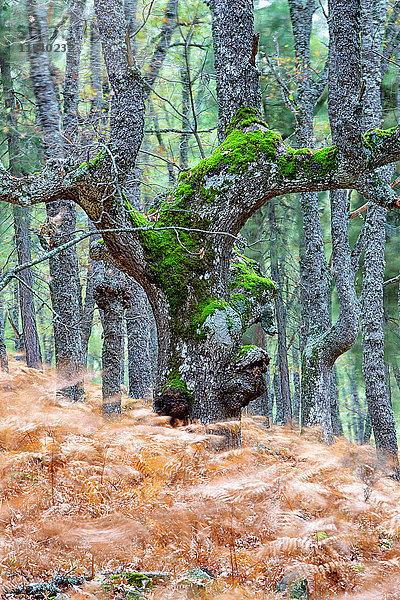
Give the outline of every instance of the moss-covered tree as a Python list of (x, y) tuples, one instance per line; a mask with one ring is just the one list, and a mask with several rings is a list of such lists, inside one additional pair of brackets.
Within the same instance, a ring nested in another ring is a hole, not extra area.
[[(239, 416), (241, 407), (263, 392), (263, 372), (268, 357), (259, 347), (241, 347), (242, 333), (253, 323), (262, 321), (267, 328), (271, 312), (271, 302), (276, 291), (273, 283), (259, 272), (257, 264), (234, 251), (235, 239), (246, 220), (267, 201), (282, 194), (353, 187), (378, 204), (387, 208), (398, 207), (400, 202), (391, 188), (380, 180), (376, 169), (400, 159), (399, 129), (363, 133), (359, 116), (361, 83), (360, 76), (351, 82), (350, 103), (340, 124), (336, 146), (314, 150), (306, 148), (292, 149), (261, 120), (256, 108), (241, 107), (229, 121), (224, 142), (195, 168), (181, 174), (176, 188), (164, 196), (147, 216), (131, 207), (124, 194), (124, 181), (135, 162), (143, 132), (144, 81), (127, 46), (126, 25), (119, 1), (95, 0), (103, 51), (113, 93), (109, 144), (90, 160), (78, 166), (69, 158), (49, 161), (42, 173), (17, 180), (4, 170), (0, 172), (0, 200), (24, 206), (64, 198), (72, 200), (84, 209), (104, 238), (93, 252), (135, 278), (146, 292), (156, 319), (159, 343), (159, 355), (155, 402), (158, 412), (180, 418), (190, 415), (204, 422)], [(351, 17), (343, 20), (336, 56), (340, 69), (349, 64), (344, 55), (344, 41), (353, 37)], [(332, 3), (331, 10), (337, 15), (348, 15), (348, 4), (341, 0)], [(242, 71), (247, 79), (252, 72), (247, 66), (253, 58), (253, 50), (247, 49), (240, 60), (247, 61)], [(340, 334), (340, 328), (333, 327), (331, 335)], [(350, 8), (358, 11), (355, 1)], [(354, 61), (359, 59), (355, 50)]]

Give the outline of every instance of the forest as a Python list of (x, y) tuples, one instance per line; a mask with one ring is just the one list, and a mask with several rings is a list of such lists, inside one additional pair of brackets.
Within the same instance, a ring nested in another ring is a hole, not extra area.
[(400, 0), (0, 0), (0, 588), (2, 597), (67, 600), (182, 599), (370, 598), (388, 600), (399, 598), (400, 532), (398, 435), (400, 416), (400, 171)]

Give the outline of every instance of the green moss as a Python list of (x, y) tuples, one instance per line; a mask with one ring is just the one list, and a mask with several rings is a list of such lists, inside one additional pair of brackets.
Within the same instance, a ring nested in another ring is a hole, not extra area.
[(236, 262), (233, 267), (231, 274), (230, 288), (232, 291), (238, 288), (242, 288), (253, 295), (257, 295), (267, 290), (274, 293), (276, 292), (276, 286), (274, 282), (268, 278), (263, 276), (258, 271), (256, 262), (249, 259), (243, 260), (243, 257), (240, 257), (240, 262)]
[(74, 171), (75, 175), (83, 175), (88, 173), (92, 173), (94, 169), (96, 169), (102, 161), (104, 157), (104, 155), (103, 150), (101, 150), (94, 158), (88, 161), (83, 163)]
[(247, 354), (251, 350), (259, 348), (258, 346), (254, 345), (246, 345), (238, 349), (234, 359), (239, 360)]
[(169, 388), (173, 388), (179, 390), (185, 394), (191, 399), (193, 396), (192, 392), (188, 388), (186, 384), (182, 379), (178, 370), (173, 370), (170, 374), (167, 380), (164, 384), (162, 388), (162, 393)]
[(129, 585), (134, 585), (140, 588), (145, 589), (152, 589), (152, 579), (146, 575), (142, 573), (138, 572), (126, 572), (122, 574), (124, 575)]
[(144, 227), (148, 225), (149, 223), (147, 219), (144, 214), (137, 210), (132, 207), (132, 206), (126, 198), (125, 194), (124, 197), (123, 202), (124, 206), (129, 213), (134, 227)]
[(98, 166), (100, 164), (103, 157), (103, 150), (101, 150), (93, 159), (89, 160), (87, 164), (94, 166)]
[(336, 161), (337, 150), (336, 147), (328, 147), (313, 151), (307, 148), (295, 150), (288, 147), (286, 154), (278, 160), (278, 164), (281, 175), (290, 179), (305, 175), (319, 178), (324, 177), (330, 172), (337, 168)]
[(219, 299), (214, 299), (204, 305), (200, 305), (198, 310), (194, 316), (192, 321), (194, 325), (199, 326), (203, 325), (208, 316), (212, 314), (218, 310), (224, 310), (229, 304), (229, 303)]
[[(224, 165), (229, 165), (229, 171), (233, 173), (240, 173), (246, 170), (249, 163), (256, 161), (259, 156), (263, 155), (267, 160), (272, 161), (276, 159), (276, 147), (281, 138), (279, 134), (269, 130), (265, 131), (260, 130), (252, 131), (246, 133), (240, 128), (256, 122), (262, 124), (266, 127), (265, 123), (256, 118), (256, 110), (244, 108), (239, 111), (229, 127), (229, 133), (223, 143), (215, 150), (211, 156), (203, 160), (194, 168), (180, 174), (173, 204), (175, 210), (188, 210), (195, 193), (208, 202), (215, 202), (221, 191), (218, 187), (204, 187), (204, 178)], [(167, 208), (165, 202), (162, 209)]]
[(189, 323), (199, 304), (209, 302), (210, 295), (205, 274), (210, 274), (215, 256), (210, 237), (199, 232), (190, 231), (194, 229), (208, 231), (211, 225), (210, 220), (201, 217), (192, 206), (193, 187), (187, 182), (191, 180), (190, 171), (180, 175), (175, 196), (170, 194), (162, 198), (157, 207), (151, 211), (157, 216), (155, 221), (149, 221), (142, 214), (124, 203), (131, 216), (135, 226), (149, 226), (139, 233), (146, 259), (155, 282), (167, 295), (172, 315), (182, 315), (178, 322), (174, 324), (177, 333), (190, 335), (195, 331)]
[(385, 138), (392, 135), (399, 130), (397, 126), (386, 130), (376, 129), (371, 130), (367, 132), (363, 135), (363, 139), (365, 144), (370, 151), (374, 150), (381, 142)]
[(281, 141), (281, 136), (270, 130), (266, 131), (257, 130), (246, 133), (238, 129), (233, 129), (226, 139), (213, 153), (209, 158), (204, 159), (193, 169), (182, 174), (179, 179), (176, 193), (176, 197), (178, 202), (184, 198), (187, 200), (191, 198), (195, 190), (200, 188), (205, 195), (215, 195), (216, 190), (211, 188), (211, 193), (208, 189), (201, 186), (201, 182), (205, 176), (216, 170), (222, 165), (229, 165), (229, 171), (233, 173), (239, 173), (244, 171), (249, 163), (256, 161), (259, 155), (263, 155), (267, 160), (272, 161), (276, 159), (276, 147), (279, 141)]
[(191, 291), (194, 295), (194, 301), (195, 305), (202, 300), (208, 300), (209, 294), (207, 290), (209, 284), (202, 278), (209, 270), (214, 258), (214, 253), (210, 241), (184, 231), (160, 230), (164, 223), (158, 221), (154, 229), (140, 232), (142, 243), (149, 266), (155, 281), (167, 295), (172, 314), (177, 315), (187, 303)]
[(252, 297), (249, 297), (244, 294), (235, 292), (231, 294), (231, 300), (232, 306), (236, 312), (240, 315), (244, 315), (250, 310), (252, 302), (254, 301)]
[(259, 119), (259, 115), (258, 110), (247, 107), (243, 107), (239, 109), (235, 116), (227, 127), (225, 133), (226, 137), (235, 129), (248, 127), (255, 123), (260, 124), (267, 128), (268, 128), (267, 124), (263, 121)]

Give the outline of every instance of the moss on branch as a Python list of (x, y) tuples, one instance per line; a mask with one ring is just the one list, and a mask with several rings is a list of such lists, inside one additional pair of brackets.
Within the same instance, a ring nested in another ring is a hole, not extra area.
[(240, 347), (235, 356), (235, 360), (239, 360), (244, 357), (247, 353), (251, 351), (251, 350), (258, 349), (259, 347), (255, 345), (247, 345)]
[[(234, 264), (231, 271), (231, 275), (230, 288), (232, 292), (236, 289), (241, 288), (252, 295), (257, 296), (266, 291), (272, 292), (272, 294), (276, 293), (276, 286), (274, 282), (260, 273), (259, 267), (255, 261), (240, 254), (237, 254), (238, 259)], [(236, 300), (240, 300), (241, 296), (234, 294)]]
[(288, 147), (285, 155), (278, 160), (278, 164), (281, 176), (290, 179), (295, 179), (304, 176), (308, 176), (312, 178), (323, 178), (329, 173), (337, 169), (337, 151), (336, 147), (328, 147), (313, 151), (307, 148), (298, 149), (298, 150)]
[(81, 164), (74, 172), (75, 176), (81, 177), (87, 175), (92, 175), (95, 170), (102, 164), (105, 155), (102, 149), (94, 158)]
[(366, 132), (363, 136), (364, 143), (371, 152), (375, 150), (381, 143), (384, 139), (394, 134), (398, 131), (398, 127), (396, 126), (386, 130), (378, 129), (373, 129)]

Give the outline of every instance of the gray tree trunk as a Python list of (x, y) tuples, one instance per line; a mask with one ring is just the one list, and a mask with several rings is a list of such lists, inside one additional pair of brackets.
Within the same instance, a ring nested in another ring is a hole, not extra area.
[(123, 348), (124, 332), (123, 328), (124, 316), (124, 309), (130, 305), (130, 295), (125, 276), (116, 269), (106, 264), (102, 279), (95, 285), (94, 296), (98, 306), (103, 312), (102, 322), (103, 326), (102, 369), (102, 413), (107, 416), (121, 413), (121, 358), (123, 354)]
[(3, 300), (0, 294), (0, 370), (3, 371), (8, 372), (8, 359), (6, 346), (5, 339), (5, 318), (3, 306)]
[(300, 413), (301, 389), (300, 374), (299, 355), (298, 350), (293, 342), (292, 350), (293, 374), (292, 372), (294, 394), (293, 395), (293, 418), (295, 423), (299, 423)]
[[(7, 311), (8, 319), (13, 330), (14, 344), (15, 351), (19, 353), (24, 353), (24, 345), (23, 334), (19, 330), (19, 315), (20, 311), (19, 306), (19, 287), (17, 283), (13, 287), (13, 301), (12, 308)], [(17, 360), (21, 360), (22, 356), (19, 354), (16, 358)]]
[[(270, 392), (269, 387), (269, 366), (267, 366), (266, 372), (264, 376), (265, 380), (265, 385), (266, 391), (258, 398), (249, 403), (249, 410), (251, 414), (263, 416), (267, 417), (268, 413), (269, 405), (269, 396)], [(253, 341), (255, 345), (260, 347), (266, 350), (266, 336), (261, 324), (257, 324), (254, 329)], [(267, 371), (268, 373), (268, 381), (267, 378)]]
[(258, 38), (254, 33), (254, 0), (245, 0), (233, 3), (229, 0), (210, 0), (206, 3), (210, 6), (212, 18), (212, 30), (214, 54), (214, 65), (216, 74), (218, 111), (218, 136), (221, 143), (225, 137), (227, 127), (240, 108), (246, 107), (256, 109), (259, 113), (261, 105), (261, 97), (259, 83), (259, 74), (255, 61), (258, 48)]
[(289, 375), (286, 341), (286, 317), (282, 293), (283, 269), (279, 268), (277, 252), (277, 228), (275, 216), (275, 206), (272, 201), (268, 208), (269, 229), (270, 239), (271, 273), (271, 278), (277, 283), (277, 293), (275, 301), (277, 326), (278, 344), (278, 353), (279, 375), (281, 380), (280, 387), (280, 396), (282, 404), (282, 421), (285, 425), (290, 422), (292, 417), (292, 411), (290, 390)]
[[(378, 455), (382, 460), (390, 462), (393, 469), (399, 470), (397, 435), (392, 407), (385, 379), (384, 340), (383, 276), (384, 276), (386, 229), (386, 210), (377, 206), (369, 205), (365, 226), (365, 244), (362, 299), (363, 372), (365, 382), (366, 398)], [(381, 86), (382, 70), (380, 49), (383, 40), (387, 9), (386, 2), (377, 2), (373, 5), (366, 0), (361, 0), (361, 29), (363, 44), (363, 72), (366, 79), (366, 86), (363, 110), (365, 127), (369, 129), (380, 127), (382, 111), (381, 100)], [(392, 170), (387, 168), (380, 172), (382, 180), (390, 182)]]
[(340, 418), (339, 407), (339, 394), (337, 378), (337, 374), (336, 367), (333, 367), (333, 370), (331, 380), (331, 418), (333, 431), (334, 435), (339, 436), (343, 436), (343, 428), (342, 423)]
[[(21, 271), (19, 278), (19, 296), (21, 319), (26, 362), (28, 366), (38, 369), (42, 369), (42, 358), (37, 327), (36, 314), (33, 291), (33, 276), (31, 267)], [(31, 258), (29, 223), (30, 222), (28, 210), (20, 207), (14, 207), (13, 212), (15, 236), (15, 241), (19, 265), (29, 262)]]
[(356, 378), (356, 372), (354, 368), (352, 374), (348, 373), (348, 375), (350, 386), (350, 392), (351, 400), (350, 407), (352, 419), (354, 435), (355, 439), (358, 443), (363, 443), (364, 437), (364, 419), (365, 421), (364, 412), (362, 409), (358, 393)]
[(281, 378), (279, 372), (279, 361), (276, 365), (275, 371), (273, 377), (273, 385), (275, 402), (275, 406), (276, 412), (274, 422), (277, 424), (284, 424), (284, 413), (282, 396), (281, 383)]
[[(19, 273), (19, 299), (25, 355), (25, 359), (29, 367), (41, 369), (42, 360), (36, 320), (36, 314), (34, 300), (32, 268), (27, 268)], [(5, 106), (7, 113), (7, 122), (9, 131), (7, 135), (8, 141), (9, 170), (16, 176), (21, 175), (21, 170), (19, 164), (19, 154), (18, 125), (16, 115), (16, 105), (11, 71), (10, 54), (10, 47), (6, 40), (0, 45), (0, 67)], [(29, 209), (16, 206), (13, 209), (13, 215), (15, 235), (15, 242), (19, 266), (31, 260), (29, 221)], [(3, 14), (3, 2), (0, 1), (0, 30), (4, 31)]]
[[(332, 389), (332, 365), (328, 363), (322, 351), (325, 341), (322, 336), (329, 331), (332, 325), (330, 296), (331, 290), (331, 277), (326, 260), (322, 228), (320, 219), (318, 193), (300, 194), (304, 243), (301, 253), (300, 275), (301, 279), (302, 320), (301, 329), (302, 373), (301, 401), (302, 405), (302, 425), (322, 424), (327, 442), (332, 439), (333, 427), (331, 411)], [(325, 68), (318, 80), (314, 80), (311, 65), (310, 43), (313, 17), (316, 6), (315, 0), (308, 0), (304, 2), (297, 0), (289, 0), (289, 7), (296, 52), (296, 68), (301, 75), (299, 79), (296, 105), (292, 107), (295, 111), (298, 124), (297, 140), (300, 147), (314, 148), (314, 133), (313, 118), (315, 106), (327, 82), (327, 69)], [(336, 411), (334, 417), (336, 427)]]
[[(82, 356), (81, 325), (82, 307), (78, 263), (76, 248), (73, 246), (49, 259), (50, 278), (50, 293), (54, 315), (53, 321), (55, 348), (55, 356), (61, 394), (75, 401), (84, 399)], [(27, 0), (27, 9), (29, 21), (29, 55), (33, 88), (36, 100), (39, 121), (43, 134), (43, 148), (46, 159), (62, 158), (64, 154), (64, 140), (61, 133), (61, 112), (50, 68), (49, 58), (44, 49), (48, 39), (48, 32), (45, 15), (37, 0)], [(83, 30), (82, 14), (84, 2), (76, 2), (70, 11), (70, 21), (64, 94), (66, 102), (64, 116), (68, 144), (74, 144), (77, 131), (78, 69)], [(76, 205), (69, 199), (58, 199), (46, 204), (47, 218), (45, 236), (49, 247), (67, 241), (74, 235), (76, 222)]]
[(125, 315), (128, 341), (128, 366), (129, 388), (129, 396), (136, 398), (151, 398), (153, 385), (153, 373), (150, 354), (150, 335), (149, 326), (150, 322), (149, 307), (146, 295), (141, 287), (134, 281), (130, 279), (128, 284), (130, 289), (131, 299), (130, 307), (126, 311)]

